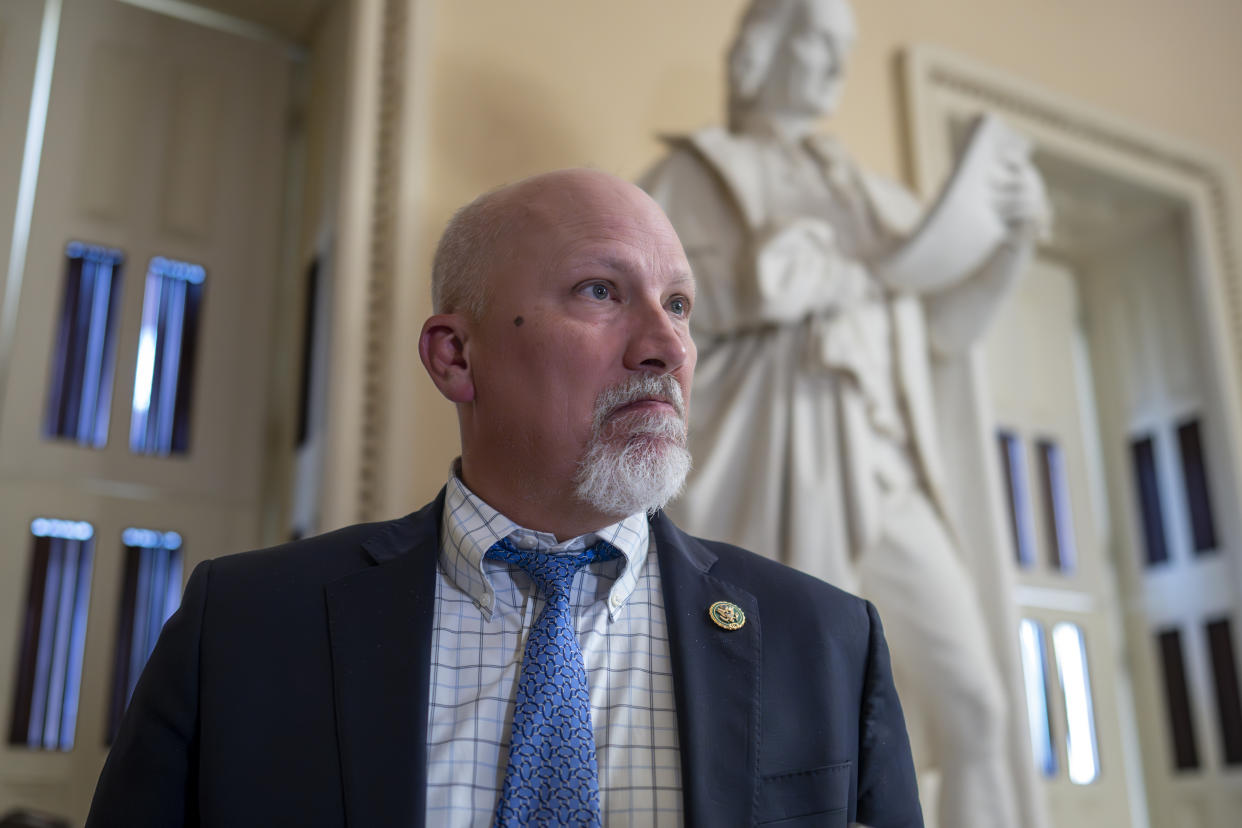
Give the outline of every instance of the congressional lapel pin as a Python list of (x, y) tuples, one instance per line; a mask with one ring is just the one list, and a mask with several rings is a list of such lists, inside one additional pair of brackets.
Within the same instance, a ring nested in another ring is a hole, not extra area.
[(725, 630), (737, 630), (745, 624), (745, 615), (741, 608), (735, 604), (725, 601), (719, 601), (712, 604), (708, 609), (708, 613), (714, 623)]

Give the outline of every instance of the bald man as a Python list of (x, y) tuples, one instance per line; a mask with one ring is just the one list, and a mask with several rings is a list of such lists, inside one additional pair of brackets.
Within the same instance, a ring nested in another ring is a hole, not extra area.
[(682, 534), (661, 511), (687, 474), (686, 425), (696, 352), (688, 330), (696, 288), (681, 244), (659, 207), (635, 186), (601, 172), (570, 170), (539, 176), (482, 196), (455, 214), (441, 240), (433, 270), (434, 315), (423, 325), (419, 351), (431, 379), (458, 412), (462, 449), (437, 500), (403, 519), (348, 528), (285, 546), (206, 561), (192, 573), (180, 611), (169, 622), (138, 686), (96, 792), (88, 826), (808, 825), (922, 825), (906, 732), (878, 617), (870, 604), (756, 554)]

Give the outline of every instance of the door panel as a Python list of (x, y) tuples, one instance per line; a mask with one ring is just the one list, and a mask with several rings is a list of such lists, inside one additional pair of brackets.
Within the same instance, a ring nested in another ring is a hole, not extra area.
[[(1020, 615), (1041, 625), (1048, 647), (1049, 703), (1057, 771), (1044, 779), (1052, 826), (1130, 826), (1126, 757), (1124, 753), (1117, 678), (1125, 668), (1116, 622), (1116, 577), (1109, 551), (1109, 520), (1100, 459), (1094, 383), (1084, 334), (1076, 274), (1062, 265), (1038, 259), (1002, 310), (983, 346), (997, 427), (1016, 437), (1023, 459), (1015, 472), (1023, 476), (1021, 507), (1026, 509), (1033, 550), (1031, 564), (1016, 567)], [(1085, 785), (1070, 780), (1066, 693), (1059, 679), (1052, 632), (1061, 622), (1077, 625), (1084, 638), (1099, 774)], [(1054, 548), (1072, 565), (1058, 567)], [(1045, 462), (1050, 451), (1056, 458)]]
[[(104, 755), (124, 555), (121, 534), (128, 526), (178, 532), (184, 540), (184, 574), (204, 558), (240, 551), (258, 542), (264, 440), (269, 418), (268, 377), (280, 243), (280, 206), (290, 64), (279, 48), (196, 26), (112, 0), (72, 0), (63, 5), (42, 157), (12, 355), (0, 417), (0, 707), (8, 733), (30, 564), (31, 520), (44, 516), (91, 523), (95, 541), (78, 716), (73, 750), (66, 752), (0, 745), (0, 813), (23, 804), (83, 820)], [(102, 245), (124, 254), (116, 328), (115, 366), (107, 443), (99, 449), (44, 435), (43, 418), (65, 280), (66, 246), (71, 240)], [(196, 353), (182, 365), (192, 369), (189, 451), (162, 457), (131, 452), (129, 433), (140, 347), (146, 271), (154, 256), (197, 264), (205, 269)], [(19, 0), (0, 5), (0, 208), (0, 237), (6, 265), (21, 144), (34, 62), (43, 3)]]
[[(278, 253), (280, 173), (288, 66), (274, 49), (107, 0), (88, 0), (65, 5), (10, 382), (17, 393), (6, 394), (0, 443), (0, 467), (6, 474), (42, 477), (52, 468), (95, 481), (118, 481), (186, 494), (252, 504), (259, 496), (259, 466), (267, 405), (266, 361), (254, 357), (268, 351)], [(109, 440), (103, 449), (85, 452), (73, 443), (43, 440), (41, 421), (64, 275), (66, 243), (76, 240), (120, 249), (125, 257)], [(207, 269), (192, 393), (191, 452), (167, 459), (134, 455), (127, 446), (146, 268), (155, 255), (201, 265)]]

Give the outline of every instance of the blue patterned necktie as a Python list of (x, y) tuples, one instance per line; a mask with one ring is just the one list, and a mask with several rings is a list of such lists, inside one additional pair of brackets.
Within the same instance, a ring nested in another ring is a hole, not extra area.
[(536, 825), (575, 826), (600, 826), (599, 781), (586, 671), (570, 611), (570, 592), (577, 570), (593, 561), (614, 559), (621, 553), (603, 540), (592, 548), (569, 556), (517, 549), (506, 537), (489, 549), (486, 557), (514, 564), (526, 571), (547, 600), (526, 641), (514, 708), (508, 763), (496, 815), (496, 828)]

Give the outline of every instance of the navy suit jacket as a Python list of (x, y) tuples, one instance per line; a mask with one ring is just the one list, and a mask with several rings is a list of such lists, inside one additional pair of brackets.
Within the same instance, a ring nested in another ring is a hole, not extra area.
[[(425, 819), (426, 739), (435, 574), (443, 495), (417, 513), (389, 522), (355, 526), (280, 547), (207, 561), (193, 570), (179, 611), (170, 619), (145, 670), (98, 783), (87, 828), (294, 826), (423, 826)], [(871, 604), (784, 566), (732, 546), (691, 538), (660, 513), (650, 521), (657, 542), (674, 670), (686, 825), (733, 826), (761, 824), (845, 826), (854, 820), (880, 828), (923, 825), (907, 736), (878, 616)], [(713, 624), (706, 609), (720, 599), (738, 604), (746, 614), (745, 626), (731, 632)]]

